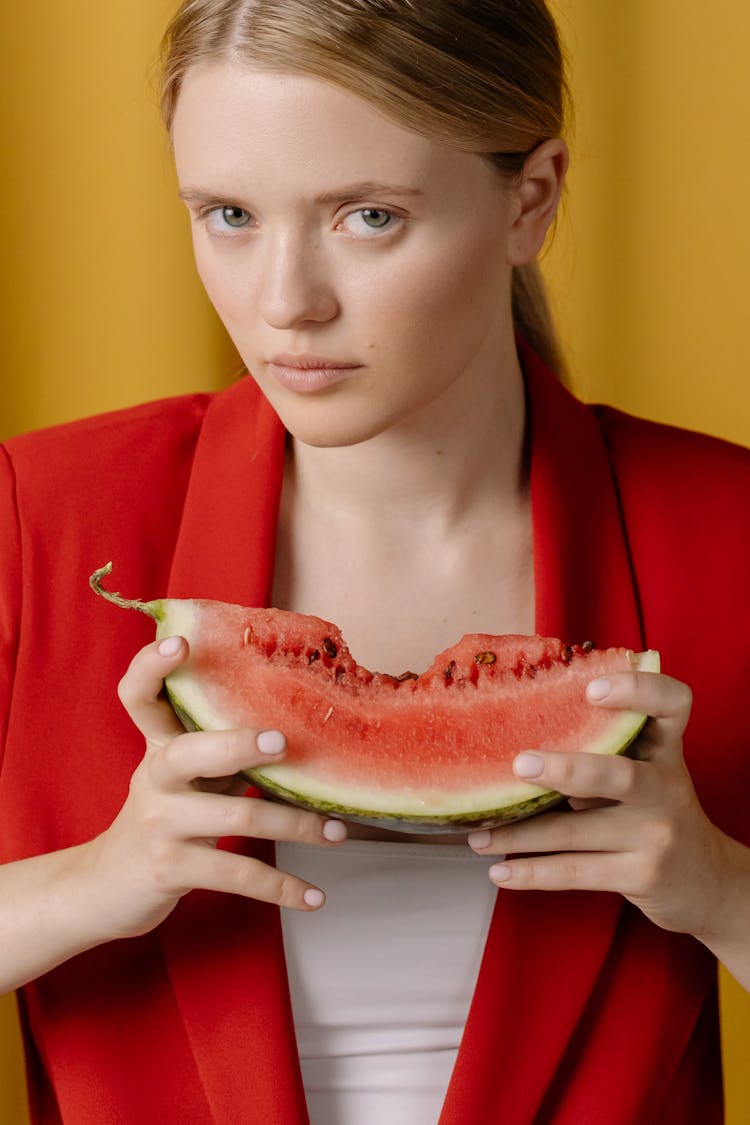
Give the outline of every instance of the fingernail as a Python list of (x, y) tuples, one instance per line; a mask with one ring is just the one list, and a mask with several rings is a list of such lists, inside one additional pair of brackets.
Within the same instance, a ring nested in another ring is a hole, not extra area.
[(511, 875), (511, 870), (510, 866), (504, 863), (499, 863), (491, 866), (489, 870), (489, 876), (492, 881), (497, 883), (501, 883), (509, 880)]
[(345, 824), (340, 820), (332, 819), (325, 822), (322, 830), (324, 838), (331, 842), (340, 842), (347, 838), (347, 830)]
[(612, 688), (610, 680), (606, 678), (600, 678), (590, 682), (587, 687), (587, 694), (589, 699), (596, 701), (600, 701), (608, 697), (611, 692)]
[(491, 841), (491, 836), (489, 831), (475, 831), (469, 834), (467, 841), (470, 847), (480, 850), (488, 847)]
[(526, 750), (517, 756), (514, 763), (514, 770), (517, 776), (523, 778), (535, 778), (541, 775), (544, 769), (544, 759), (541, 755)]
[(280, 731), (274, 730), (266, 730), (258, 733), (256, 740), (256, 744), (259, 751), (264, 754), (273, 755), (277, 755), (283, 752), (286, 747), (286, 740), (284, 735)]
[(182, 638), (179, 636), (171, 636), (164, 639), (159, 643), (158, 648), (159, 654), (165, 657), (172, 657), (178, 653), (182, 644)]
[(325, 895), (321, 890), (314, 888), (307, 888), (304, 893), (303, 898), (306, 905), (315, 908), (322, 906), (325, 901)]

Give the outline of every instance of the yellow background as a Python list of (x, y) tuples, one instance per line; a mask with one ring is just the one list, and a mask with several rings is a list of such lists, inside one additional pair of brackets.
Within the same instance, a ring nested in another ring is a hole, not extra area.
[[(750, 7), (741, 0), (716, 0), (708, 7), (697, 0), (630, 0), (626, 5), (590, 0), (560, 0), (555, 4), (571, 61), (576, 114), (570, 187), (554, 242), (545, 260), (575, 386), (583, 396), (750, 444), (750, 386), (745, 359), (746, 303), (750, 288), (750, 240), (746, 211), (750, 190), (750, 154), (746, 142), (750, 105), (745, 46), (750, 39)], [(158, 120), (149, 71), (161, 30), (176, 0), (38, 1), (30, 18), (26, 5), (8, 5), (0, 51), (3, 175), (0, 179), (2, 228), (0, 436), (183, 390), (219, 388), (235, 368), (236, 360), (195, 279), (185, 218), (176, 200), (169, 158)], [(722, 974), (722, 991), (729, 1125), (750, 1121), (750, 1077), (746, 1063), (750, 1033), (750, 998)], [(13, 997), (0, 1001), (0, 1122), (24, 1125), (26, 1116)]]

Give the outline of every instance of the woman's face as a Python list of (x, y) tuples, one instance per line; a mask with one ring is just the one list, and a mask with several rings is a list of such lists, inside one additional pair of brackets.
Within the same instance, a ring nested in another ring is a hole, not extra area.
[(480, 157), (444, 147), (399, 126), (357, 96), (313, 78), (214, 64), (194, 68), (186, 77), (174, 120), (174, 146), (181, 193), (191, 211), (196, 261), (204, 286), (247, 366), (292, 434), (313, 445), (349, 445), (417, 419), (426, 408), (453, 401), (461, 384), (473, 395), (497, 380), (511, 331), (509, 239), (512, 216), (511, 196), (502, 178)]

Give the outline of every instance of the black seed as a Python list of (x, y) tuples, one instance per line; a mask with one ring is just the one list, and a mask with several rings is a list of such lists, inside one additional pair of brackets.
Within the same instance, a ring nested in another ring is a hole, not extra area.
[(581, 648), (583, 652), (587, 654), (593, 651), (595, 647), (594, 641), (588, 640), (582, 643)]
[(567, 665), (572, 659), (573, 655), (573, 651), (572, 646), (568, 645), (564, 645), (562, 649), (561, 656), (562, 662)]
[(496, 662), (496, 655), (492, 652), (488, 651), (486, 652), (481, 652), (475, 655), (474, 659), (475, 663), (488, 665)]
[(335, 658), (337, 654), (337, 647), (330, 638), (326, 637), (322, 643), (322, 647), (326, 655), (330, 658)]
[(396, 682), (404, 682), (408, 680), (417, 680), (419, 675), (411, 671), (405, 671), (395, 678)]
[(320, 659), (320, 654), (319, 650), (315, 650), (308, 656), (308, 664), (311, 664)]
[(453, 676), (456, 668), (456, 664), (455, 660), (451, 660), (444, 670), (444, 676), (446, 680), (450, 680)]

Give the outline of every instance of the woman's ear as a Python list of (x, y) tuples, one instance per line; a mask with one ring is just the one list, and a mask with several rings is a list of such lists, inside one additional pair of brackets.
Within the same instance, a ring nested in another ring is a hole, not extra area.
[(542, 248), (547, 232), (556, 214), (569, 161), (567, 145), (561, 138), (554, 138), (541, 143), (528, 156), (519, 178), (510, 191), (513, 199), (512, 221), (509, 233), (509, 263), (515, 266), (532, 261)]

